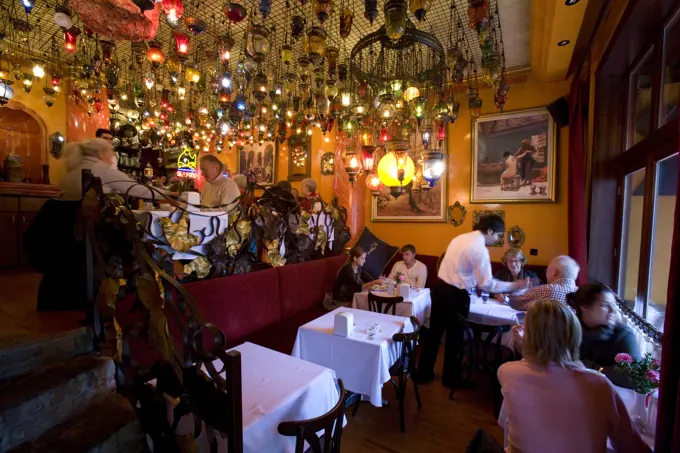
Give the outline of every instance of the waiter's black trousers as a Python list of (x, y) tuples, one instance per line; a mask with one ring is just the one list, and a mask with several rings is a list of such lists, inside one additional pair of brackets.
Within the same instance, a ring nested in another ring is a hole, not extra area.
[(442, 383), (447, 386), (452, 386), (459, 377), (458, 354), (461, 347), (462, 337), (462, 332), (459, 327), (458, 314), (468, 318), (470, 306), (470, 295), (466, 290), (462, 290), (439, 279), (432, 291), (432, 306), (429, 331), (424, 342), (417, 373), (419, 378), (423, 380), (431, 380), (434, 376), (434, 368), (443, 333), (446, 331), (446, 340)]

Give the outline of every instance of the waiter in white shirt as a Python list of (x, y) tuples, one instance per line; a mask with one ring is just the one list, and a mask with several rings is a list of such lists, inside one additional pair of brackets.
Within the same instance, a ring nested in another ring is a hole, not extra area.
[(446, 341), (442, 383), (448, 387), (453, 386), (459, 378), (458, 353), (461, 341), (461, 332), (458, 326), (458, 315), (469, 316), (470, 293), (479, 288), (490, 293), (511, 293), (529, 287), (529, 279), (515, 282), (503, 282), (492, 277), (490, 258), (487, 246), (496, 244), (505, 231), (504, 220), (495, 215), (481, 217), (477, 224), (473, 226), (473, 232), (457, 236), (451, 241), (441, 262), (438, 272), (438, 281), (432, 291), (432, 308), (429, 332), (426, 336), (415, 379), (420, 383), (428, 382), (434, 379), (434, 368), (442, 335), (446, 330)]

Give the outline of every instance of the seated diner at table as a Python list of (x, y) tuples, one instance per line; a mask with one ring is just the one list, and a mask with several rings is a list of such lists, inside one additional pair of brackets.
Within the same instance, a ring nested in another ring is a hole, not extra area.
[(236, 182), (224, 175), (225, 166), (216, 156), (209, 154), (200, 158), (200, 168), (205, 181), (201, 194), (201, 205), (205, 206), (204, 211), (228, 211), (233, 208), (236, 200), (242, 195)]
[(363, 271), (363, 266), (366, 259), (366, 254), (361, 247), (356, 246), (349, 250), (348, 262), (339, 270), (337, 275), (333, 293), (333, 300), (341, 302), (351, 302), (355, 293), (367, 290), (374, 285), (382, 283), (380, 279), (374, 280)]
[(587, 369), (579, 359), (579, 351), (582, 335), (580, 323), (571, 309), (561, 302), (552, 300), (538, 300), (529, 307), (525, 322), (524, 357), (521, 361), (508, 362), (499, 368), (498, 375), (504, 399), (504, 407), (498, 419), (499, 424), (507, 430), (507, 453), (574, 453), (605, 453), (608, 439), (616, 453), (640, 453), (651, 452), (634, 426), (625, 404), (610, 381), (603, 374)]
[[(535, 273), (524, 268), (527, 262), (527, 260), (521, 249), (510, 248), (506, 251), (501, 260), (501, 261), (504, 266), (494, 274), (494, 278), (502, 281), (511, 282), (522, 280), (529, 278), (535, 282), (540, 281)], [(505, 301), (506, 294), (495, 294), (494, 297), (498, 300)]]
[(424, 288), (427, 280), (427, 269), (426, 265), (416, 259), (416, 247), (410, 244), (405, 244), (400, 250), (402, 260), (395, 263), (389, 275), (389, 279), (396, 281), (398, 273), (399, 274), (404, 276), (404, 280), (396, 283), (404, 283), (408, 284), (412, 287), (419, 288)]
[(539, 300), (547, 299), (556, 300), (565, 304), (567, 303), (566, 296), (570, 293), (575, 292), (578, 288), (575, 281), (578, 276), (580, 268), (577, 262), (569, 256), (563, 255), (555, 257), (551, 260), (546, 270), (547, 284), (532, 287), (525, 291), (510, 295), (509, 300), (512, 307), (517, 310), (527, 310), (532, 303)]
[(316, 212), (320, 211), (322, 207), (321, 202), (321, 197), (316, 193), (317, 185), (316, 181), (310, 178), (307, 178), (302, 181), (301, 186), (302, 197), (301, 205), (302, 209), (312, 212)]
[(637, 358), (641, 356), (634, 332), (622, 322), (616, 304), (615, 295), (605, 286), (598, 282), (583, 285), (575, 292), (567, 295), (568, 304), (573, 308), (581, 324), (583, 335), (580, 351), (580, 356), (583, 362), (587, 367), (598, 370), (610, 378), (614, 384), (623, 387), (630, 387), (630, 382), (614, 367), (616, 354), (625, 353)]

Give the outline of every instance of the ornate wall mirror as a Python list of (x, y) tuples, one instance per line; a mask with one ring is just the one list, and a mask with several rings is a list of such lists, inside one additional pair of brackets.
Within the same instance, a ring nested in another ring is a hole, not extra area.
[(521, 248), (525, 241), (525, 234), (523, 230), (518, 226), (514, 226), (510, 228), (507, 234), (509, 244), (511, 248)]
[(321, 175), (324, 176), (330, 175), (334, 175), (335, 169), (335, 154), (331, 152), (327, 152), (322, 155), (321, 160)]
[(288, 181), (298, 181), (310, 177), (311, 173), (311, 140), (306, 136), (292, 136), (288, 139), (289, 153), (289, 168)]
[(448, 222), (457, 227), (463, 224), (467, 213), (466, 208), (456, 201), (454, 205), (448, 207), (447, 216)]

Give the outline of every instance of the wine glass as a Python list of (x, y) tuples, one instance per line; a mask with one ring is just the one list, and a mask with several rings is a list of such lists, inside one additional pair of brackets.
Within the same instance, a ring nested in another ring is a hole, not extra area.
[(368, 335), (368, 340), (373, 340), (374, 337), (377, 332), (378, 328), (377, 324), (373, 322), (367, 322), (365, 326), (366, 326), (366, 331)]

